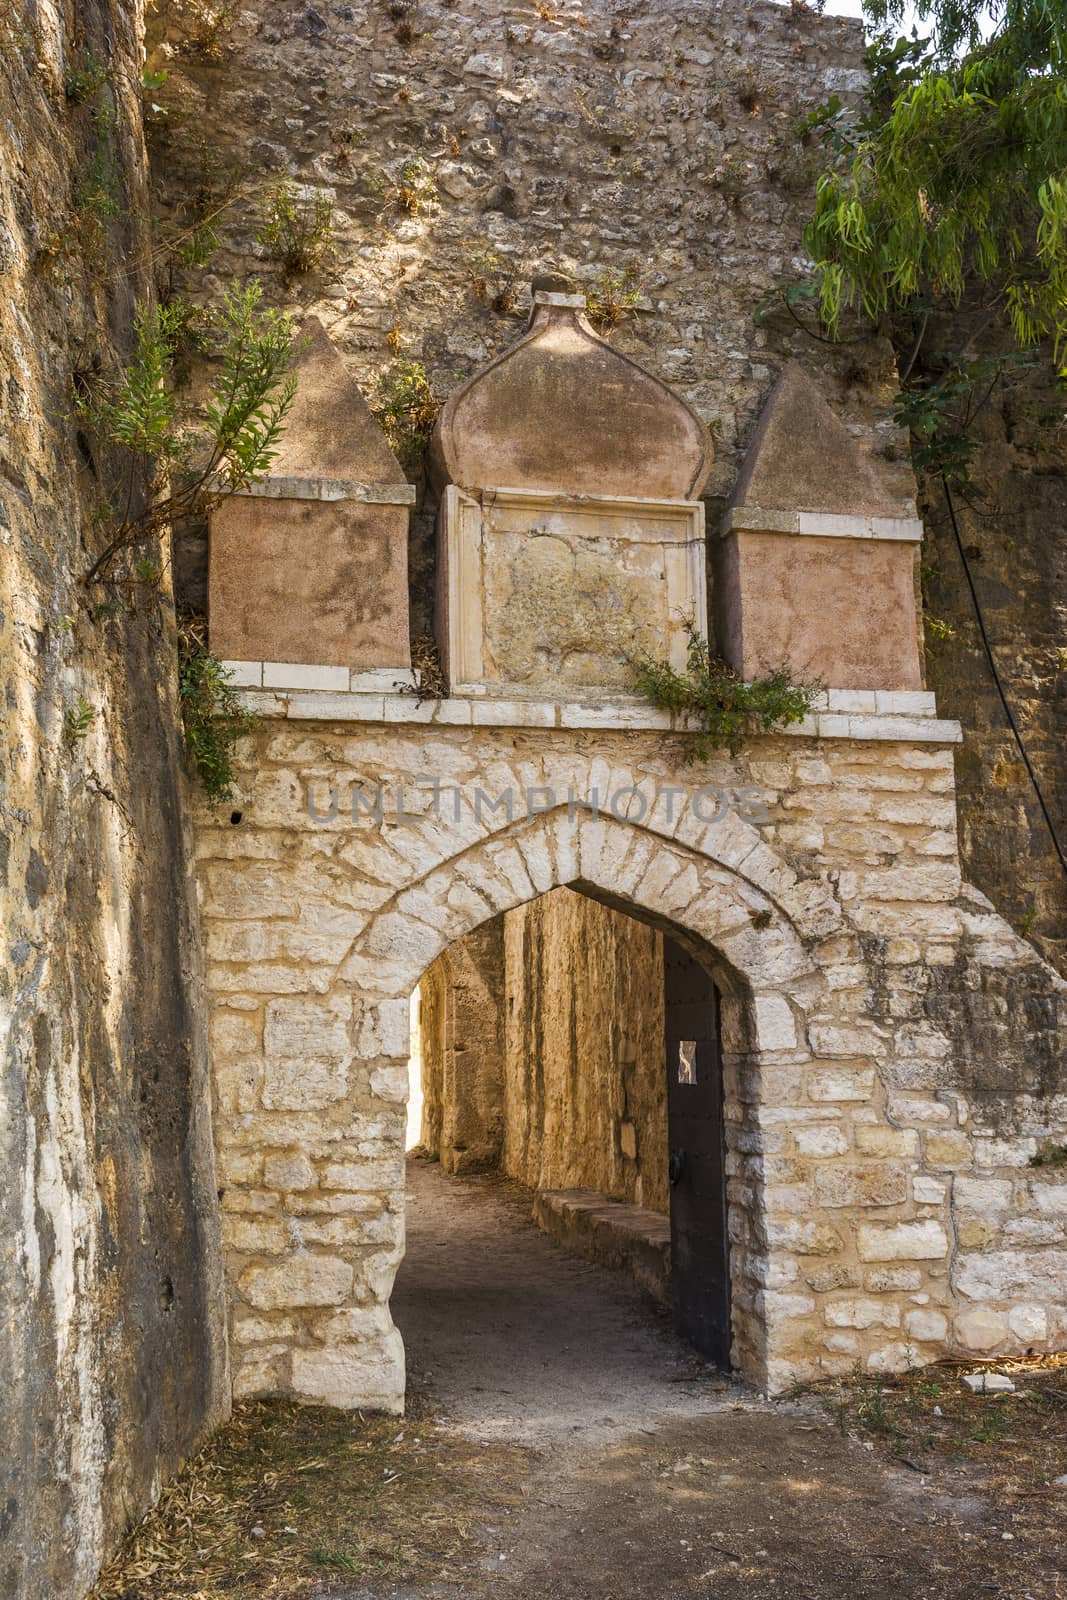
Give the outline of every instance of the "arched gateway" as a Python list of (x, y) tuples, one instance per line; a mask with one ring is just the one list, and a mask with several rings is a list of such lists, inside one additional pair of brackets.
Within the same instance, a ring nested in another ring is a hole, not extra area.
[[(212, 636), (264, 718), (242, 754), (242, 793), (231, 816), (201, 817), (198, 846), (211, 997), (215, 1116), (237, 1393), (282, 1392), (348, 1406), (402, 1407), (405, 1363), (388, 1300), (403, 1246), (403, 1167), (410, 994), (437, 955), (476, 926), (564, 885), (651, 920), (711, 968), (722, 996), (733, 1364), (763, 1387), (853, 1367), (895, 1369), (959, 1348), (983, 1353), (1057, 1341), (1064, 1251), (1027, 1221), (1063, 1214), (1064, 1191), (1026, 1162), (1041, 1138), (1063, 1137), (1063, 1089), (1038, 1064), (1056, 1058), (1065, 987), (958, 876), (952, 746), (960, 736), (920, 688), (911, 573), (919, 530), (799, 373), (788, 373), (771, 404), (715, 551), (713, 588), (719, 644), (748, 676), (787, 654), (831, 686), (806, 722), (695, 766), (670, 718), (632, 698), (628, 660), (638, 650), (684, 660), (684, 621), (706, 630), (702, 486), (707, 432), (671, 392), (594, 338), (571, 295), (539, 292), (529, 333), (446, 407), (435, 459), (441, 483), (439, 630), (453, 693), (430, 701), (412, 692), (402, 578), (406, 485), (327, 341), (318, 335), (303, 363), (302, 402), (272, 491), (216, 513), (212, 530)], [(834, 456), (835, 470), (805, 482), (798, 417)]]

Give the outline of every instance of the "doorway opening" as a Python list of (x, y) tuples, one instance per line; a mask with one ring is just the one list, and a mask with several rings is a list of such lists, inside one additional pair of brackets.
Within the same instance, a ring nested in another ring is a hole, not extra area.
[[(701, 1356), (723, 1370), (730, 1367), (731, 1325), (721, 1001), (711, 970), (668, 933), (579, 891), (560, 887), (487, 922), (449, 947), (427, 970), (413, 996), (408, 1145), (416, 1161), (435, 1163), (442, 1175), (497, 1177), (546, 1231), (575, 1254), (628, 1276), (671, 1317), (675, 1329)], [(409, 1212), (409, 1247), (421, 1224), (417, 1207)]]

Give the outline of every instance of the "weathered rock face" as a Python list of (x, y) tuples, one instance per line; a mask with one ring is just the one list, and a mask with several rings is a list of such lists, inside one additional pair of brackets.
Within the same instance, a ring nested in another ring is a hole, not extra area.
[[(3, 1305), (0, 1412), (0, 1593), (23, 1600), (58, 1600), (83, 1593), (130, 1518), (135, 1518), (228, 1405), (198, 939), (192, 897), (177, 714), (173, 620), (154, 587), (91, 596), (109, 603), (94, 616), (82, 580), (99, 536), (91, 521), (99, 462), (67, 420), (73, 375), (128, 352), (133, 299), (146, 285), (125, 263), (143, 261), (146, 239), (129, 217), (148, 214), (137, 92), (140, 70), (138, 5), (89, 0), (68, 6), (0, 18), (0, 680), (3, 698), (0, 774), (0, 1301)], [(80, 68), (83, 52), (109, 67), (105, 119), (64, 98), (64, 74)], [(84, 199), (87, 172), (98, 161), (117, 215)]]
[(560, 889), (505, 915), (506, 975), (506, 1132), (503, 1163), (506, 1173), (533, 1188), (590, 1188), (610, 1197), (666, 1212), (668, 1208), (667, 1175), (666, 1071), (664, 1062), (662, 936), (652, 927), (567, 889)]

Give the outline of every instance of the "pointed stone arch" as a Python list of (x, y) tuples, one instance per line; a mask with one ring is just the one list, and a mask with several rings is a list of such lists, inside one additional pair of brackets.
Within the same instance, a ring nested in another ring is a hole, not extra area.
[[(486, 921), (560, 886), (580, 890), (668, 931), (710, 966), (724, 995), (724, 1073), (728, 1150), (733, 1169), (732, 1242), (735, 1364), (759, 1382), (764, 1377), (766, 1350), (759, 1307), (767, 1233), (762, 1201), (761, 1118), (770, 1103), (759, 1082), (761, 1062), (788, 1048), (795, 1072), (810, 1059), (803, 1045), (805, 1013), (823, 985), (818, 966), (793, 922), (763, 887), (690, 843), (617, 818), (556, 807), (427, 862), (424, 872), (373, 910), (353, 946), (315, 996), (272, 1003), (284, 1045), (286, 1011), (292, 1014), (303, 1059), (290, 1067), (305, 1074), (336, 1057), (341, 1033), (351, 1042), (344, 1068), (349, 1089), (344, 1107), (330, 1106), (329, 1117), (348, 1116), (357, 1159), (325, 1169), (344, 1226), (290, 1229), (290, 1260), (237, 1278), (237, 1293), (260, 1311), (276, 1292), (284, 1296), (287, 1273), (307, 1271), (302, 1252), (307, 1242), (335, 1242), (334, 1279), (297, 1284), (297, 1293), (346, 1308), (315, 1311), (313, 1343), (297, 1342), (291, 1353), (291, 1388), (302, 1397), (352, 1405), (402, 1406), (404, 1387), (403, 1349), (387, 1310), (392, 1281), (402, 1255), (402, 1229), (342, 1208), (369, 1180), (368, 1160), (380, 1178), (392, 1174), (384, 1217), (402, 1213), (403, 1112), (408, 1091), (409, 999), (421, 976), (444, 949)], [(758, 870), (773, 881), (773, 865), (759, 855)], [(354, 1284), (360, 1305), (348, 1306)]]

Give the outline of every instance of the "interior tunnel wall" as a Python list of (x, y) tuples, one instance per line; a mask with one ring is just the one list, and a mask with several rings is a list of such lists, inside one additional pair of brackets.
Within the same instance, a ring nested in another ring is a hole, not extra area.
[(431, 965), (420, 983), (420, 1053), (423, 1099), (421, 1145), (450, 1172), (460, 1173), (498, 1167), (501, 1161), (504, 1116), (503, 1027), (504, 1011), (504, 920), (497, 917), (458, 940)]
[(508, 1175), (533, 1188), (591, 1188), (611, 1198), (668, 1211), (666, 1085), (663, 1057), (663, 936), (645, 924), (564, 887), (508, 912), (504, 920), (505, 994), (505, 1128), (503, 1164)]

